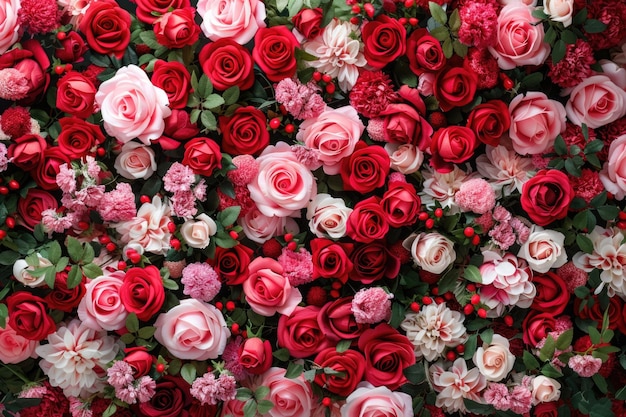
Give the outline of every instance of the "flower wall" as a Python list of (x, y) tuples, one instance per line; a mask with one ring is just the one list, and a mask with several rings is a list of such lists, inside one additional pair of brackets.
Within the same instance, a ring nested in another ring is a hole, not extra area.
[(626, 2), (622, 0), (218, 0), (0, 0), (0, 413), (4, 416), (97, 417), (101, 416), (388, 417), (463, 415), (626, 416), (626, 210)]

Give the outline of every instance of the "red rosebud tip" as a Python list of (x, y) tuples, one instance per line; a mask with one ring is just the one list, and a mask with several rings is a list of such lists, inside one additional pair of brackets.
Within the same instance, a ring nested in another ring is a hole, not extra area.
[(408, 20), (406, 18), (402, 17), (398, 19), (398, 23), (403, 26), (407, 24)]
[(226, 304), (226, 310), (230, 312), (234, 311), (236, 307), (234, 301), (228, 301)]
[(56, 38), (59, 40), (63, 40), (67, 38), (67, 33), (62, 31), (60, 31), (56, 33)]
[(620, 220), (626, 220), (626, 212), (622, 211), (621, 210), (618, 214), (619, 221)]
[(6, 224), (8, 228), (12, 229), (14, 228), (16, 223), (14, 218), (10, 216), (6, 218), (5, 223)]
[(105, 247), (108, 252), (112, 252), (116, 250), (117, 248), (117, 246), (112, 242), (108, 242)]
[(464, 306), (463, 311), (465, 315), (470, 315), (474, 310), (474, 306), (472, 304), (468, 304)]
[(229, 235), (232, 239), (237, 240), (239, 236), (237, 232), (233, 230), (232, 229), (229, 233)]
[(176, 230), (176, 224), (173, 222), (169, 222), (167, 225), (168, 230), (170, 233), (174, 233)]
[(468, 283), (466, 287), (467, 291), (471, 292), (475, 292), (476, 291), (476, 287), (475, 284), (471, 283)]
[(357, 14), (361, 12), (361, 8), (358, 4), (354, 4), (356, 5), (353, 5), (351, 9), (354, 14)]
[(241, 333), (241, 335), (244, 339), (247, 338), (248, 338), (247, 330), (243, 330)]
[(232, 333), (236, 335), (240, 333), (240, 326), (237, 322), (233, 323), (231, 327)]
[(107, 244), (111, 242), (111, 240), (109, 236), (107, 235), (103, 235), (99, 237), (99, 242), (102, 244)]
[(54, 67), (54, 71), (57, 75), (61, 75), (65, 70), (65, 66), (59, 65), (58, 65)]
[(409, 18), (409, 24), (412, 26), (417, 26), (419, 22), (420, 21), (416, 18), (414, 17), (410, 17), (412, 18)]
[(420, 306), (419, 303), (415, 302), (412, 302), (409, 307), (414, 312), (418, 312), (420, 310)]
[(331, 290), (330, 293), (331, 297), (334, 298), (339, 298), (340, 296), (340, 295), (339, 291), (335, 290)]
[(454, 294), (451, 292), (450, 291), (446, 292), (443, 296), (444, 296), (444, 299), (449, 301), (453, 299), (454, 298)]
[(342, 284), (340, 281), (334, 281), (331, 285), (332, 289), (338, 290), (342, 288), (343, 285)]
[(444, 298), (438, 296), (437, 298), (436, 296), (434, 300), (436, 304), (441, 304), (445, 302)]
[(174, 250), (178, 250), (181, 248), (181, 244), (179, 240), (175, 238), (171, 238), (170, 241), (170, 245)]
[(313, 80), (317, 82), (321, 81), (322, 77), (322, 75), (319, 71), (315, 71), (312, 76)]
[(350, 19), (350, 23), (354, 24), (355, 25), (359, 25), (360, 21), (358, 17), (351, 17)]
[(626, 221), (618, 221), (617, 223), (617, 227), (621, 229), (626, 229)]
[(439, 295), (439, 288), (437, 287), (435, 287), (431, 289), (431, 293), (436, 296)]
[(472, 239), (471, 243), (474, 245), (479, 245), (481, 240), (479, 234), (478, 236), (477, 234), (473, 236)]
[(84, 231), (89, 229), (90, 228), (90, 224), (89, 223), (84, 221), (80, 221), (78, 224), (79, 229)]
[(105, 156), (106, 152), (106, 150), (104, 148), (100, 147), (98, 147), (96, 151), (97, 155), (100, 157), (101, 157)]
[(404, 6), (407, 8), (411, 8), (414, 4), (414, 0), (405, 0), (404, 2)]
[(426, 221), (429, 217), (428, 213), (426, 212), (420, 212), (418, 216), (418, 219), (421, 221)]

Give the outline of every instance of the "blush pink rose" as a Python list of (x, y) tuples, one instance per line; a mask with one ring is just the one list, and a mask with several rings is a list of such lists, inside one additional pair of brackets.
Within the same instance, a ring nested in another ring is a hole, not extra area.
[(107, 133), (124, 143), (136, 138), (140, 139), (144, 144), (149, 145), (151, 140), (156, 140), (162, 135), (165, 127), (164, 119), (170, 116), (169, 100), (165, 91), (153, 85), (145, 72), (136, 65), (129, 65), (118, 70), (114, 77), (101, 84), (95, 97), (96, 102), (101, 111), (104, 127)]
[(167, 348), (169, 352), (177, 358), (202, 361), (216, 358), (223, 353), (227, 340), (230, 336), (230, 332), (220, 311), (212, 305), (195, 299), (183, 299), (179, 304), (165, 313), (159, 315), (154, 325), (156, 330), (154, 335), (157, 341)]
[(246, 300), (254, 312), (263, 316), (270, 317), (277, 313), (287, 315), (291, 314), (302, 300), (302, 296), (299, 289), (292, 287), (288, 278), (283, 275), (283, 266), (275, 260), (270, 258), (259, 257), (253, 260), (249, 266), (249, 276), (243, 284), (243, 290), (246, 297)]
[(545, 153), (554, 143), (555, 138), (566, 128), (566, 114), (565, 109), (561, 103), (550, 99), (542, 92), (528, 92), (525, 96), (519, 95), (514, 98), (509, 105), (509, 110), (511, 122), (509, 132), (514, 150), (521, 155)]
[(0, 327), (0, 362), (7, 364), (17, 364), (25, 360), (34, 355), (35, 349), (39, 345), (39, 341), (29, 340), (17, 334), (13, 328), (7, 323), (4, 329)]
[(615, 195), (616, 200), (623, 200), (626, 195), (626, 135), (620, 136), (612, 142), (609, 148), (607, 161), (606, 161), (600, 174), (600, 179), (607, 191)]
[(229, 38), (242, 45), (248, 43), (254, 36), (259, 28), (266, 28), (265, 19), (266, 15), (265, 6), (263, 2), (259, 0), (200, 0), (197, 5), (198, 14), (202, 17), (203, 21), (201, 25), (202, 32), (211, 40), (216, 41), (223, 38)]
[(272, 402), (275, 406), (266, 413), (271, 417), (304, 417), (309, 416), (313, 405), (313, 394), (309, 384), (302, 375), (295, 378), (285, 378), (286, 369), (277, 367), (272, 367), (261, 376), (260, 386), (268, 387), (270, 391), (266, 399)]
[(626, 115), (626, 92), (612, 81), (607, 75), (595, 75), (587, 78), (573, 88), (568, 101), (565, 106), (565, 110), (570, 121), (575, 124), (580, 126), (584, 123), (590, 128), (597, 128), (605, 125), (617, 120)]
[(371, 384), (367, 382), (361, 382), (356, 390), (346, 398), (346, 402), (341, 409), (341, 417), (359, 417), (366, 416), (389, 417), (410, 417), (414, 416), (411, 397), (405, 393), (392, 391), (388, 388), (384, 386), (375, 387)]
[(20, 26), (18, 16), (18, 11), (20, 8), (20, 0), (8, 0), (6, 1), (0, 2), (0, 55), (7, 51), (19, 38), (19, 32)]
[(253, 241), (261, 244), (275, 236), (281, 235), (287, 233), (298, 234), (300, 229), (294, 219), (290, 217), (266, 216), (256, 209), (252, 209), (243, 217), (238, 220), (246, 237)]
[(78, 307), (78, 315), (81, 321), (88, 327), (95, 330), (105, 330), (112, 331), (121, 329), (125, 327), (125, 323), (128, 313), (121, 300), (119, 291), (123, 283), (123, 279), (125, 274), (123, 271), (115, 271), (113, 273), (101, 276), (89, 281), (85, 286), (86, 292)]
[(357, 111), (351, 106), (345, 106), (337, 109), (326, 108), (318, 117), (305, 120), (300, 127), (296, 139), (305, 143), (306, 146), (317, 151), (318, 158), (322, 163), (325, 174), (334, 175), (339, 173), (342, 159), (351, 155), (365, 128), (358, 115)]
[(114, 167), (119, 174), (123, 177), (130, 180), (137, 179), (147, 179), (156, 171), (157, 167), (154, 150), (148, 146), (135, 142), (127, 142), (122, 148), (114, 163)]
[(256, 204), (259, 210), (267, 216), (291, 216), (298, 213), (300, 209), (305, 208), (317, 193), (317, 183), (311, 171), (299, 161), (295, 153), (291, 151), (291, 147), (282, 141), (275, 146), (269, 146), (257, 160), (259, 167), (259, 172), (252, 182), (248, 186), (251, 198)]
[(532, 8), (519, 2), (504, 6), (498, 17), (497, 40), (496, 44), (487, 48), (497, 60), (499, 67), (504, 70), (509, 70), (519, 66), (543, 64), (550, 52), (550, 45), (544, 41), (544, 30), (538, 19), (532, 16)]

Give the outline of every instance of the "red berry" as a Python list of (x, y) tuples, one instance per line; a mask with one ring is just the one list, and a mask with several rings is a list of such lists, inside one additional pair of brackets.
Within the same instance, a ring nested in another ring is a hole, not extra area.
[(466, 287), (467, 291), (471, 292), (475, 292), (476, 290), (476, 285), (472, 283), (468, 283)]
[(441, 304), (445, 302), (443, 297), (437, 296), (439, 297), (435, 297), (435, 300), (434, 298), (436, 304)]
[(324, 81), (326, 83), (330, 83), (332, 81), (332, 77), (330, 75), (326, 74), (325, 73), (322, 77), (322, 81)]
[(326, 407), (330, 407), (332, 403), (332, 400), (328, 397), (324, 397), (322, 401), (322, 405)]
[(441, 208), (436, 208), (434, 212), (435, 217), (440, 218), (443, 216), (443, 209)]
[(418, 312), (420, 310), (420, 306), (419, 303), (415, 302), (412, 302), (410, 305), (410, 309), (414, 312)]
[(429, 217), (428, 213), (426, 212), (420, 212), (418, 216), (418, 219), (421, 221), (426, 221)]
[(80, 229), (84, 231), (89, 229), (90, 228), (90, 224), (89, 223), (84, 221), (80, 221), (78, 224), (78, 226)]
[(477, 315), (481, 318), (486, 318), (487, 316), (487, 312), (484, 308), (480, 308), (479, 310), (478, 308)]
[(354, 24), (355, 25), (359, 25), (360, 21), (358, 17), (351, 17), (350, 19), (350, 23)]
[(14, 228), (16, 223), (14, 218), (12, 216), (8, 216), (5, 220), (5, 224), (6, 224), (8, 228), (12, 229)]
[(354, 14), (357, 14), (361, 12), (361, 7), (358, 5), (356, 4), (352, 6), (352, 9), (351, 9)]
[(416, 18), (414, 17), (410, 17), (412, 18), (409, 18), (409, 24), (412, 26), (416, 26), (419, 22), (420, 21)]
[(457, 353), (454, 351), (451, 350), (446, 353), (446, 358), (450, 361), (452, 362), (453, 361), (457, 358)]
[(341, 281), (334, 281), (331, 285), (332, 288), (337, 290), (341, 289), (343, 285), (342, 285)]
[(407, 8), (409, 8), (413, 6), (414, 4), (414, 0), (405, 0), (404, 2), (404, 6)]
[(469, 238), (473, 237), (475, 233), (475, 229), (469, 226), (465, 228), (463, 232), (466, 237)]
[(511, 315), (507, 315), (504, 317), (504, 321), (506, 325), (510, 327), (513, 326), (514, 321), (512, 316)]
[(328, 94), (332, 94), (336, 91), (336, 87), (335, 84), (331, 83), (325, 86), (325, 90)]
[(234, 311), (236, 307), (234, 301), (230, 300), (226, 302), (226, 310), (230, 312)]
[(57, 75), (61, 75), (65, 70), (65, 66), (62, 65), (58, 65), (54, 67), (54, 71)]
[(468, 304), (464, 306), (463, 310), (465, 315), (470, 315), (474, 310), (474, 306), (472, 304)]
[(315, 71), (313, 74), (312, 78), (317, 82), (318, 82), (322, 79), (322, 75), (319, 71)]
[(62, 31), (60, 31), (56, 33), (56, 36), (58, 40), (63, 40), (67, 38), (67, 33)]
[(73, 65), (70, 63), (66, 63), (65, 66), (65, 71), (69, 71), (68, 72), (72, 70), (73, 69)]
[(236, 323), (233, 323), (231, 327), (233, 335), (234, 334), (238, 334), (240, 330), (240, 328), (239, 324), (235, 322)]
[(281, 113), (283, 116), (288, 114), (288, 112), (283, 104), (282, 103), (279, 107), (279, 109)]
[(475, 294), (471, 297), (470, 301), (472, 305), (476, 305), (480, 303), (480, 296), (479, 294)]
[(292, 124), (290, 123), (286, 125), (284, 129), (286, 133), (290, 134), (294, 132), (295, 130), (295, 126)]
[(287, 246), (289, 250), (294, 251), (297, 249), (297, 243), (294, 241), (290, 241)]
[(13, 179), (14, 180), (9, 181), (8, 186), (11, 190), (17, 190), (21, 187), (20, 186), (19, 182)]
[(165, 365), (162, 363), (158, 363), (156, 366), (156, 371), (159, 373), (163, 373), (165, 370)]
[(463, 354), (465, 351), (465, 345), (461, 344), (459, 345), (457, 345), (455, 349), (459, 354)]
[(237, 232), (233, 230), (232, 229), (229, 233), (229, 235), (232, 239), (237, 240), (239, 236)]
[(472, 239), (471, 243), (474, 245), (476, 245), (480, 244), (480, 236), (477, 234), (473, 236)]
[(244, 330), (241, 334), (241, 335), (243, 338), (247, 338), (248, 337), (247, 330)]
[(106, 152), (106, 150), (104, 148), (100, 147), (98, 147), (96, 151), (97, 155), (101, 157), (105, 156)]
[(402, 17), (398, 19), (398, 23), (403, 26), (407, 24), (407, 19), (403, 17)]
[(150, 197), (146, 195), (142, 195), (140, 198), (140, 202), (144, 204), (146, 203), (150, 203), (151, 201)]
[(5, 238), (7, 234), (5, 230), (0, 229), (0, 240)]
[(618, 221), (617, 224), (616, 224), (618, 228), (622, 229), (626, 229), (626, 221)]
[(175, 250), (179, 250), (181, 247), (181, 243), (179, 239), (175, 238), (171, 238), (170, 241), (170, 246)]
[(454, 297), (453, 293), (449, 291), (444, 294), (444, 296), (445, 300), (449, 300), (448, 301), (453, 299)]
[(375, 13), (375, 9), (373, 5), (370, 3), (365, 3), (363, 7), (364, 7), (365, 11), (369, 18), (373, 18)]
[(277, 129), (280, 127), (281, 121), (279, 118), (274, 118), (270, 120), (269, 125), (271, 129)]
[(432, 303), (433, 301), (431, 297), (427, 296), (423, 296), (425, 297), (422, 297), (422, 304), (427, 305), (433, 304)]
[(116, 244), (112, 242), (108, 242), (105, 247), (108, 252), (112, 252), (116, 250), (117, 248)]
[(127, 267), (127, 263), (125, 261), (121, 260), (119, 262), (118, 260), (117, 269), (120, 270), (125, 270)]
[(293, 235), (292, 233), (287, 233), (284, 235), (284, 239), (287, 243), (288, 242), (292, 241), (294, 236)]
[(425, 227), (428, 229), (432, 229), (434, 227), (435, 223), (434, 219), (430, 218), (428, 219), (427, 219), (425, 223)]
[(215, 306), (218, 310), (222, 310), (223, 308), (223, 303), (219, 301), (215, 303)]
[(8, 187), (4, 186), (0, 186), (0, 194), (2, 195), (6, 195), (10, 192), (9, 191)]
[(135, 264), (140, 262), (141, 260), (141, 255), (137, 252), (133, 252), (128, 256), (130, 261)]
[(174, 233), (176, 230), (176, 225), (175, 223), (170, 221), (167, 225), (168, 230), (170, 233)]
[(99, 237), (99, 242), (102, 244), (107, 244), (111, 242), (111, 240), (109, 236), (107, 235), (103, 235)]
[(334, 289), (330, 291), (330, 296), (334, 298), (339, 298), (340, 294), (338, 290), (334, 290)]
[(621, 220), (626, 220), (626, 212), (622, 211), (621, 210), (618, 214), (618, 218)]

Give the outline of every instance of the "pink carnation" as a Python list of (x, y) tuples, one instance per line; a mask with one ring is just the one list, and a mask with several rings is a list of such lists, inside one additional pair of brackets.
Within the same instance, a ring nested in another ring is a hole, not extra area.
[(492, 405), (498, 410), (504, 411), (509, 410), (510, 406), (510, 402), (509, 391), (506, 385), (501, 383), (491, 383), (485, 391), (483, 395), (484, 398), (487, 403)]
[(214, 405), (221, 401), (228, 401), (234, 399), (236, 395), (236, 381), (232, 376), (225, 374), (221, 374), (219, 378), (215, 378), (214, 374), (209, 372), (194, 381), (190, 390), (191, 395), (203, 404), (209, 404)]
[(488, 234), (493, 240), (498, 247), (503, 250), (508, 250), (516, 241), (516, 237), (511, 226), (508, 222), (503, 222), (505, 223), (500, 223), (490, 230)]
[(389, 181), (387, 182), (391, 183), (394, 182), (407, 183), (407, 181), (405, 175), (399, 172), (392, 172), (389, 176)]
[(357, 323), (374, 324), (390, 318), (391, 312), (391, 299), (393, 295), (388, 293), (380, 287), (374, 287), (362, 289), (354, 295), (352, 302), (351, 310)]
[(516, 218), (511, 219), (510, 224), (515, 232), (517, 236), (516, 242), (521, 245), (527, 241), (530, 234), (530, 229), (523, 221), (516, 217)]
[(568, 366), (575, 372), (582, 377), (588, 378), (598, 373), (602, 365), (602, 361), (600, 358), (596, 358), (591, 355), (575, 355), (570, 358), (568, 362)]
[(184, 286), (183, 293), (201, 301), (208, 302), (212, 300), (219, 292), (221, 288), (221, 283), (218, 275), (212, 267), (206, 263), (198, 262), (187, 265), (183, 270), (181, 282)]
[(191, 190), (191, 187), (195, 180), (195, 174), (191, 168), (178, 162), (174, 162), (163, 177), (164, 187), (166, 191), (174, 193), (179, 192), (186, 192)]
[(318, 153), (319, 151), (300, 145), (292, 145), (291, 148), (299, 162), (306, 166), (308, 170), (314, 171), (322, 166), (322, 162), (319, 160)]
[(528, 387), (521, 385), (515, 387), (512, 391), (510, 395), (510, 410), (518, 414), (523, 415), (529, 412), (532, 406), (532, 393)]
[(583, 270), (575, 266), (572, 262), (568, 262), (557, 270), (556, 273), (563, 278), (567, 286), (569, 292), (573, 295), (575, 288), (586, 285), (588, 278), (588, 274)]
[(399, 98), (393, 87), (391, 80), (388, 75), (381, 71), (362, 71), (351, 91), (349, 96), (351, 106), (355, 108), (359, 113), (369, 118), (375, 118), (392, 103), (398, 101)]
[(30, 88), (28, 84), (28, 80), (18, 69), (11, 68), (0, 69), (0, 99), (3, 99), (11, 101), (16, 101), (25, 98), (28, 94)]
[(316, 84), (310, 83), (305, 85), (301, 84), (299, 80), (286, 78), (280, 81), (275, 88), (275, 96), (277, 101), (282, 104), (285, 108), (294, 118), (302, 120), (317, 117), (324, 109), (326, 105), (322, 97), (318, 94), (319, 88)]
[(289, 279), (290, 283), (293, 287), (311, 282), (313, 279), (313, 268), (312, 255), (305, 248), (301, 248), (297, 251), (293, 251), (285, 247), (282, 249), (282, 253), (277, 259), (283, 269), (283, 275)]
[(576, 43), (567, 45), (565, 57), (555, 64), (550, 60), (548, 64), (550, 69), (548, 75), (553, 82), (563, 88), (573, 87), (580, 83), (591, 75), (592, 71), (591, 67), (595, 62), (591, 46), (586, 42), (579, 38)]
[(494, 208), (493, 213), (493, 219), (499, 222), (508, 222), (512, 217), (511, 213), (505, 208), (501, 206), (498, 206)]
[(477, 2), (466, 2), (459, 12), (460, 13), (461, 25), (458, 32), (459, 39), (464, 45), (473, 46), (477, 48), (484, 48), (494, 45), (497, 39), (498, 18), (495, 6), (489, 3)]
[(491, 213), (487, 212), (478, 217), (474, 219), (474, 223), (479, 226), (480, 226), (483, 233), (487, 232), (493, 227), (495, 223), (493, 217)]
[(141, 377), (137, 382), (136, 380), (137, 396), (139, 403), (144, 403), (150, 401), (156, 392), (156, 382), (150, 376), (146, 375)]
[(116, 361), (107, 371), (107, 375), (108, 377), (107, 382), (116, 389), (120, 389), (126, 387), (134, 381), (133, 372), (131, 365), (124, 361)]
[(494, 190), (487, 181), (481, 178), (473, 178), (461, 184), (460, 188), (456, 193), (454, 197), (457, 204), (462, 209), (466, 211), (471, 211), (478, 214), (482, 214), (487, 212), (494, 208), (496, 199)]
[(228, 172), (227, 176), (234, 186), (246, 186), (258, 175), (259, 165), (255, 158), (250, 155), (239, 155), (234, 157), (232, 161), (237, 168)]
[(574, 188), (576, 196), (584, 199), (588, 204), (594, 198), (600, 194), (605, 190), (599, 176), (599, 172), (586, 168), (582, 168), (580, 177), (569, 176), (571, 184)]
[(197, 212), (195, 197), (194, 193), (190, 190), (185, 191), (178, 191), (171, 197), (170, 201), (172, 206), (172, 210), (175, 216), (187, 219), (189, 219), (195, 216)]
[(46, 232), (51, 233), (62, 233), (73, 226), (76, 219), (73, 213), (59, 213), (54, 209), (47, 209), (42, 212), (42, 224)]
[(240, 362), (239, 350), (243, 342), (243, 340), (239, 335), (236, 339), (232, 340), (227, 343), (221, 358), (224, 360), (224, 366), (226, 370), (233, 374), (236, 380), (242, 380), (248, 376), (248, 374)]
[(135, 196), (129, 183), (118, 183), (115, 189), (103, 195), (97, 208), (98, 212), (104, 221), (111, 222), (120, 222), (130, 220), (136, 215), (137, 211), (135, 203)]

